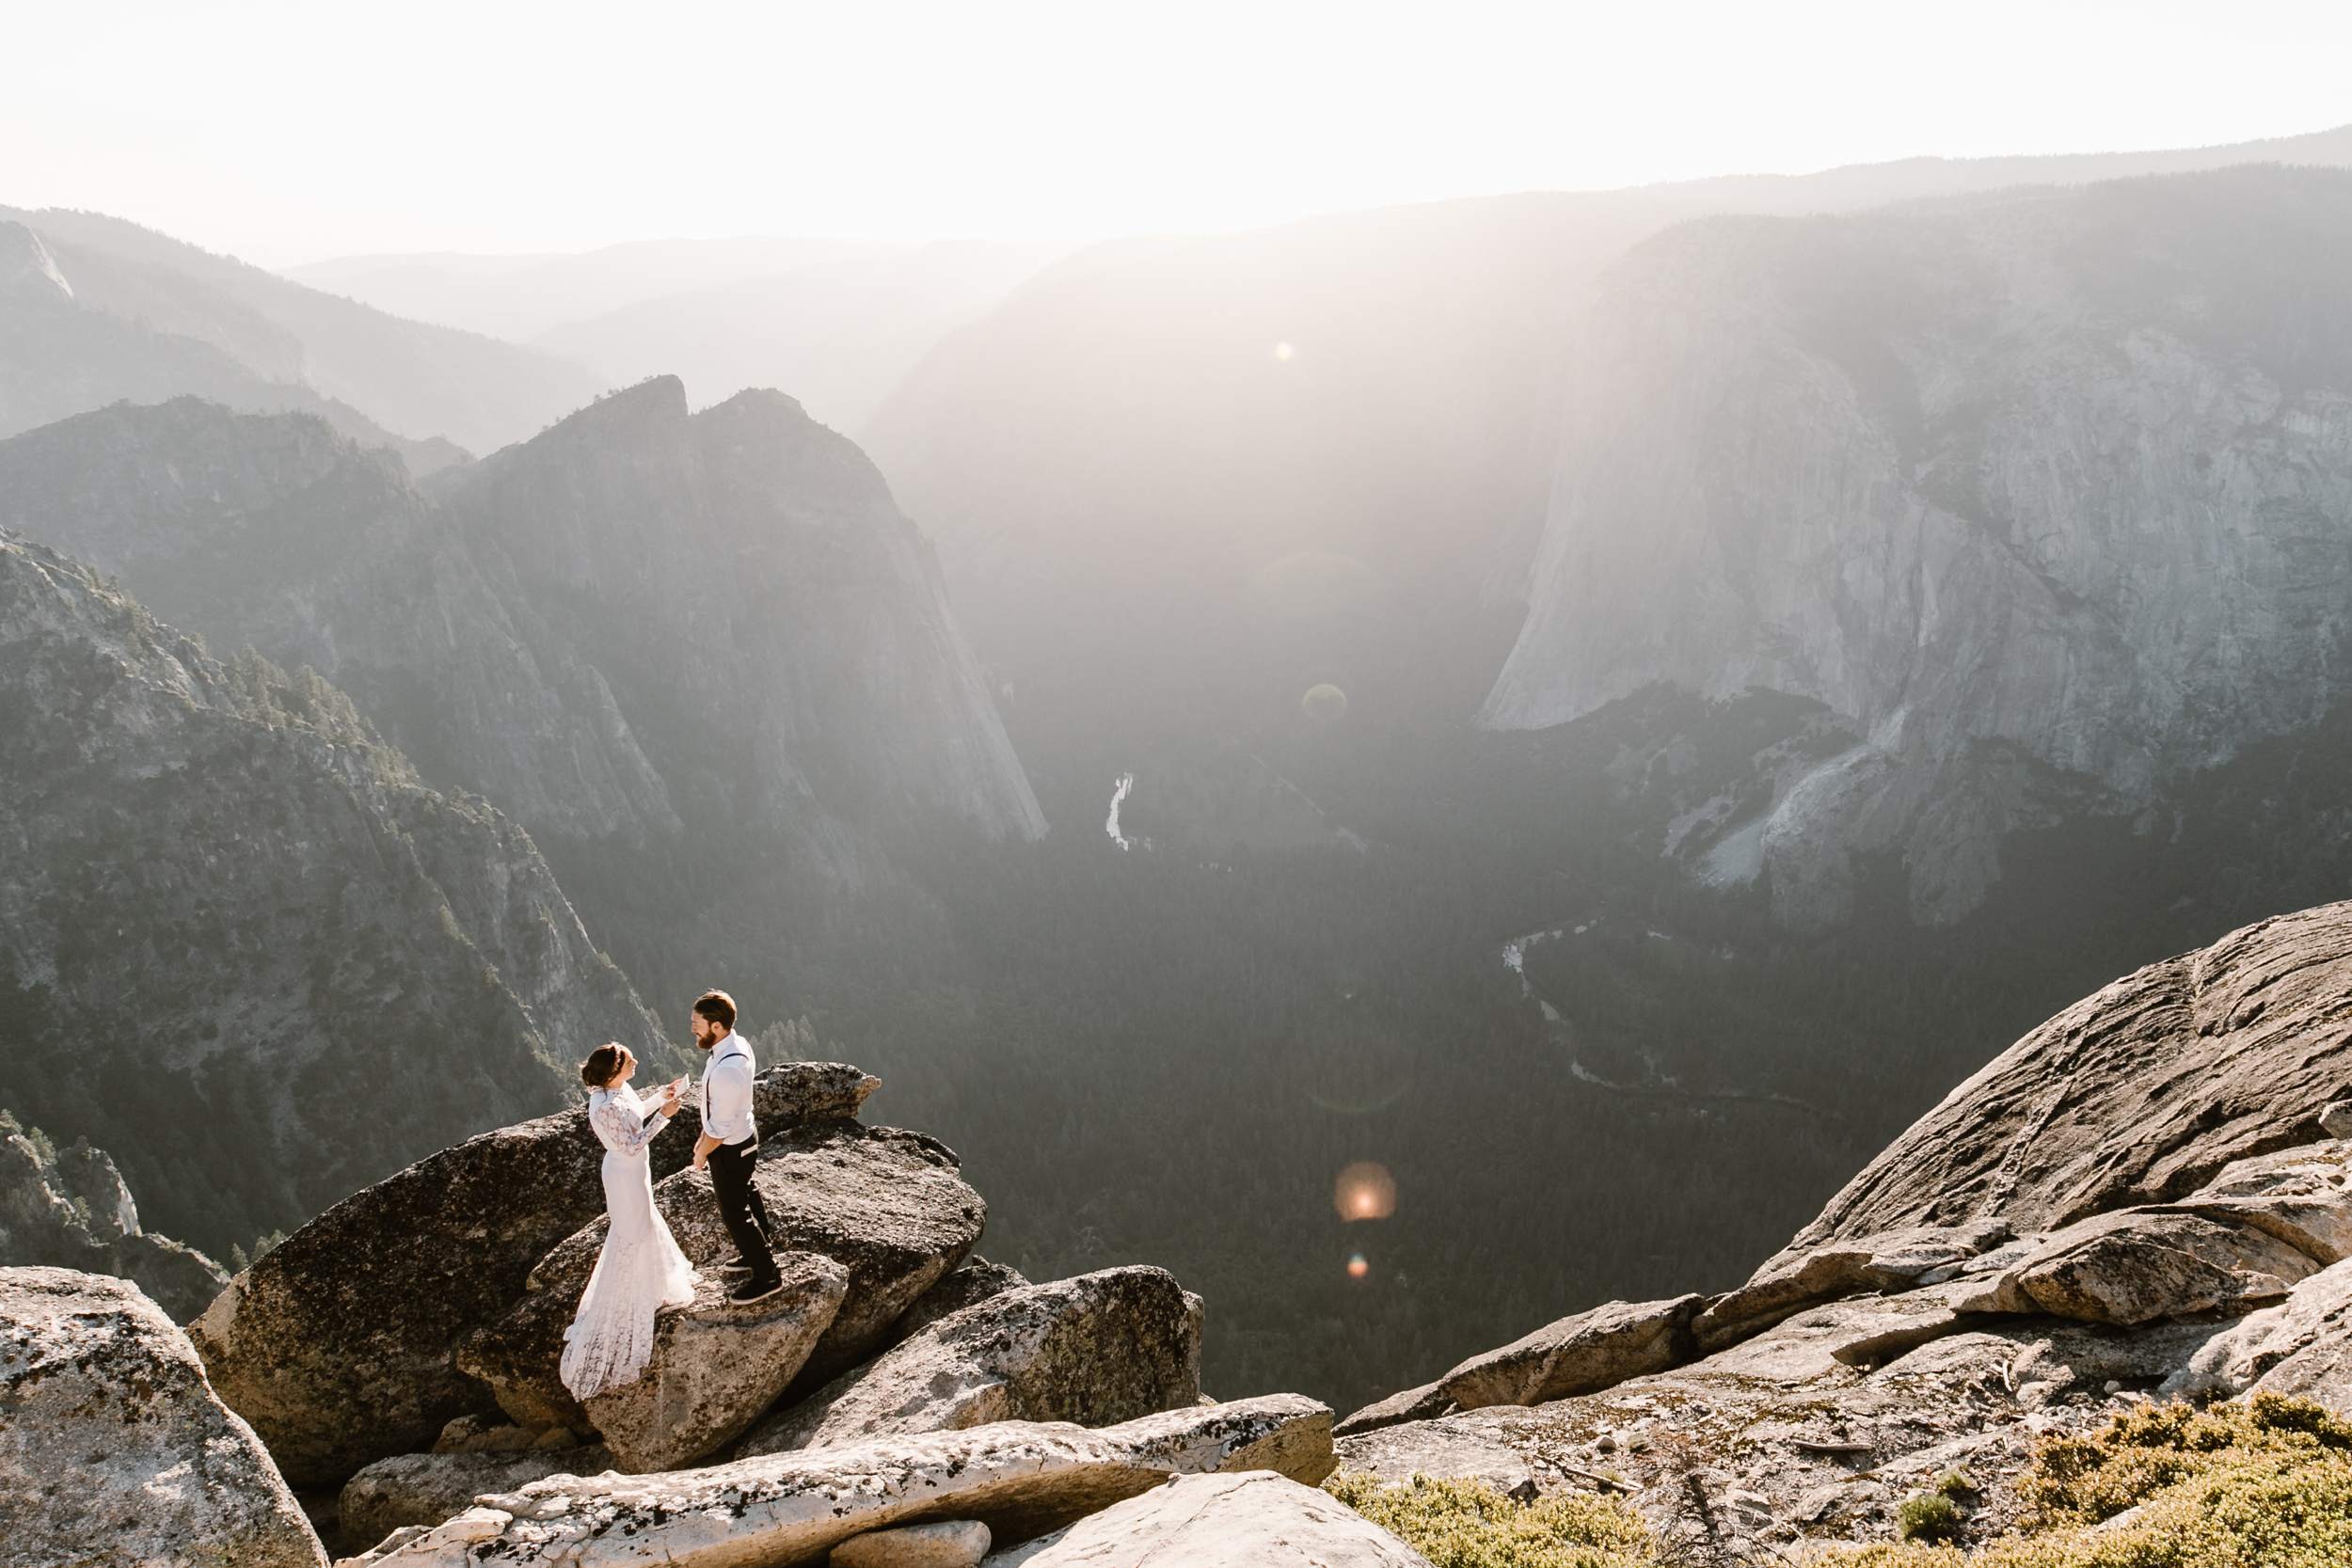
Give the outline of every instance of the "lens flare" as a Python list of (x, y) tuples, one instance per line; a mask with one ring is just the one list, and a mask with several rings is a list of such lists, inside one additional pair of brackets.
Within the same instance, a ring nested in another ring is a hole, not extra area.
[(1311, 687), (1302, 697), (1301, 709), (1310, 720), (1321, 723), (1329, 723), (1343, 717), (1347, 710), (1348, 701), (1343, 689), (1329, 682)]
[(1365, 1257), (1360, 1252), (1353, 1255), (1347, 1264), (1347, 1272), (1352, 1278), (1362, 1279), (1368, 1275), (1370, 1266)]
[(1288, 362), (1294, 357), (1295, 350), (1291, 343), (1284, 341), (1277, 344), (1273, 351), (1273, 356), (1276, 360), (1281, 362)]
[(1334, 1183), (1334, 1205), (1343, 1221), (1388, 1218), (1394, 1213), (1397, 1189), (1393, 1179), (1384, 1167), (1375, 1162), (1357, 1162), (1341, 1170)]

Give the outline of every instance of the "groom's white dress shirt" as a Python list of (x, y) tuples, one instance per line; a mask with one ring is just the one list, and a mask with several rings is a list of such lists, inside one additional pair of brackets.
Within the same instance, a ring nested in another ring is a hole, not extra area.
[(713, 1046), (701, 1081), (703, 1132), (725, 1145), (738, 1145), (754, 1138), (753, 1088), (755, 1063), (751, 1051), (739, 1035), (731, 1031)]

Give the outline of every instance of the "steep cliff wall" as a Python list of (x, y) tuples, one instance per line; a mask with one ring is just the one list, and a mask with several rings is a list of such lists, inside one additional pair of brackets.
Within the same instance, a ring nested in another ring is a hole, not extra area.
[(596, 403), (542, 435), (434, 486), (467, 539), (499, 551), (552, 630), (595, 660), (660, 767), (731, 826), (793, 832), (818, 844), (847, 824), (908, 808), (952, 814), (993, 835), (1037, 836), (1045, 825), (951, 610), (930, 546), (898, 509), (879, 473), (854, 444), (808, 419), (794, 400), (773, 391), (747, 391), (690, 419), (681, 383), (662, 376)]
[(481, 800), (434, 794), (364, 726), (344, 696), (307, 671), (287, 677), (250, 654), (223, 665), (76, 562), (10, 535), (0, 535), (0, 835), (9, 872), (0, 890), (0, 1018), (10, 1045), (0, 1064), (0, 1100), (39, 1124), (89, 1138), (115, 1152), (157, 1225), (214, 1249), (299, 1221), (356, 1187), (477, 1129), (560, 1106), (572, 1063), (595, 1042), (618, 1037), (648, 1054), (662, 1047), (621, 973), (600, 956), (525, 833)]
[(1708, 220), (1671, 231), (1636, 251), (1606, 279), (1575, 353), (1553, 502), (1531, 581), (1529, 619), (1482, 715), (1496, 729), (1541, 729), (1659, 682), (1726, 698), (1756, 686), (1821, 701), (1853, 727), (1851, 748), (1784, 778), (1761, 818), (1711, 822), (1719, 879), (1771, 874), (1776, 911), (1796, 925), (1831, 925), (1849, 912), (1857, 855), (1900, 851), (1916, 919), (1952, 920), (1981, 901), (2004, 832), (2082, 809), (2140, 813), (2164, 804), (2168, 785), (2256, 740), (2314, 722), (2338, 697), (2352, 582), (2352, 295), (2339, 261), (2352, 237), (2352, 174), (2249, 168), (1841, 218)]
[(0, 443), (0, 522), (121, 577), (141, 600), (223, 650), (251, 643), (282, 663), (309, 663), (352, 694), (373, 723), (435, 782), (481, 791), (540, 834), (641, 838), (678, 828), (662, 780), (645, 759), (601, 678), (568, 641), (549, 635), (497, 550), (479, 551), (392, 463), (301, 415), (245, 416), (193, 397), (155, 406), (103, 408)]
[(430, 779), (485, 793), (544, 838), (646, 845), (683, 832), (682, 809), (709, 830), (782, 837), (849, 881), (871, 852), (859, 832), (893, 812), (945, 812), (998, 835), (1035, 836), (1043, 824), (946, 598), (930, 551), (861, 453), (777, 393), (747, 393), (690, 420), (679, 383), (664, 378), (598, 403), (533, 440), (443, 482), (437, 502), (391, 464), (299, 416), (243, 417), (195, 400), (97, 411), (0, 444), (0, 521), (88, 559), (217, 647), (249, 642), (278, 660), (311, 664), (345, 689)]

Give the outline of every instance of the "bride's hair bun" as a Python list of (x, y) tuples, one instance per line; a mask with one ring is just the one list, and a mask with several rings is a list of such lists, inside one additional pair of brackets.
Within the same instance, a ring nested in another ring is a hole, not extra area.
[(594, 1090), (609, 1086), (620, 1070), (628, 1054), (625, 1048), (615, 1043), (607, 1043), (592, 1051), (580, 1069), (582, 1082)]

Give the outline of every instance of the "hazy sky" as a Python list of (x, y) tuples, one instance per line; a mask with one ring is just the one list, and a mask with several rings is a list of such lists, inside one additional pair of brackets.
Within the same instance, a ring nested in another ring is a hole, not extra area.
[(2295, 134), (2352, 121), (2352, 5), (2249, 3), (1847, 3), (1585, 5), (1168, 3), (767, 4), (222, 3), (8, 6), (9, 72), (0, 102), (0, 203), (98, 208), (271, 264), (362, 250), (572, 250), (628, 238), (742, 232), (1083, 238), (1124, 231), (1234, 229), (1322, 211), (1530, 188), (1595, 188), (1717, 173), (1806, 170), (1904, 156), (2154, 149)]

